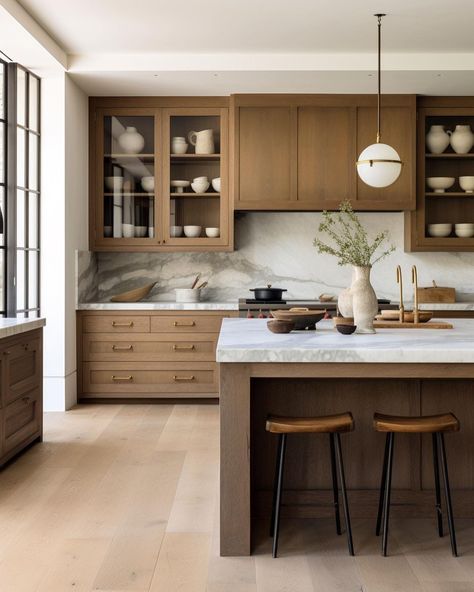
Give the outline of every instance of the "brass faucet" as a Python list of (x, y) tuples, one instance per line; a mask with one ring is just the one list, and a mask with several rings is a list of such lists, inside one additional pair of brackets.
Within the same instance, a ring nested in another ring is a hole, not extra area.
[(413, 265), (412, 268), (412, 284), (414, 284), (414, 303), (413, 308), (414, 318), (414, 322), (415, 324), (419, 322), (418, 299), (418, 286), (417, 269), (415, 265)]
[(403, 292), (403, 283), (401, 266), (397, 264), (397, 283), (399, 284), (400, 292), (399, 318), (399, 322), (404, 322), (404, 313)]

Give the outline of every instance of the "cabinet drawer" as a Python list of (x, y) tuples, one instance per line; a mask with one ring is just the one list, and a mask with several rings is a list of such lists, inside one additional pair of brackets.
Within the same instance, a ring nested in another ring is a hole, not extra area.
[(150, 332), (150, 318), (146, 316), (121, 316), (123, 315), (111, 316), (104, 315), (102, 316), (85, 316), (83, 322), (83, 331), (86, 333), (102, 333), (106, 332), (121, 333), (146, 333)]
[(35, 389), (23, 395), (20, 399), (19, 399), (8, 405), (4, 410), (4, 439), (5, 445), (3, 453), (8, 452), (35, 434), (40, 435), (41, 431), (41, 416), (42, 412), (41, 399), (41, 389)]
[(159, 333), (168, 333), (172, 332), (181, 333), (188, 332), (193, 333), (197, 332), (210, 333), (219, 333), (222, 321), (222, 316), (181, 315), (180, 316), (155, 316), (151, 318), (151, 331)]
[(142, 393), (145, 396), (155, 395), (170, 396), (190, 396), (201, 393), (217, 396), (218, 388), (217, 365), (213, 363), (156, 363), (152, 364), (135, 362), (128, 363), (124, 362), (111, 363), (103, 362), (90, 362), (83, 365), (83, 371), (84, 393), (110, 397)]
[(41, 345), (39, 339), (26, 339), (7, 348), (3, 351), (5, 379), (5, 388), (2, 394), (2, 403), (4, 407), (24, 395), (25, 392), (37, 387), (41, 380), (42, 369), (41, 366)]
[(168, 335), (136, 334), (132, 336), (108, 334), (84, 334), (83, 339), (83, 361), (90, 361), (205, 361), (214, 362), (217, 336), (204, 334), (190, 334)]

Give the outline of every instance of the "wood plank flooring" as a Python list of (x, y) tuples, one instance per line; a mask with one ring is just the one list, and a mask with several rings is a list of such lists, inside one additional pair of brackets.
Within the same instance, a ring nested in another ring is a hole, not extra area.
[(438, 539), (433, 520), (393, 520), (388, 559), (379, 555), (379, 540), (373, 536), (373, 521), (355, 520), (353, 525), (356, 557), (348, 557), (345, 538), (336, 536), (333, 520), (282, 520), (279, 558), (273, 561), (266, 523), (257, 524), (257, 544), (253, 557), (218, 557), (218, 465), (219, 411), (216, 405), (82, 405), (67, 413), (45, 414), (45, 443), (37, 445), (0, 473), (0, 592), (123, 592), (474, 592), (474, 520), (457, 521), (458, 541), (462, 556), (457, 559), (451, 557), (448, 538)]

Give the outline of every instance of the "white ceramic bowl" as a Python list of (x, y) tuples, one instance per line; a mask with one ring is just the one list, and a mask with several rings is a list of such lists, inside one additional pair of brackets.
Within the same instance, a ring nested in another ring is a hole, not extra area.
[(152, 176), (145, 176), (141, 178), (141, 185), (145, 192), (153, 193), (154, 191), (154, 177)]
[(201, 182), (195, 182), (191, 183), (191, 186), (194, 192), (199, 193), (205, 193), (208, 189), (210, 185), (208, 181), (207, 182), (203, 182), (199, 181)]
[(200, 294), (201, 290), (199, 289), (192, 289), (188, 288), (186, 289), (182, 288), (180, 289), (175, 289), (176, 297), (176, 302), (189, 302), (187, 303), (195, 302), (199, 302), (200, 298)]
[(198, 183), (202, 182), (203, 183), (209, 182), (208, 181), (208, 177), (206, 176), (202, 176), (193, 179), (193, 182)]
[(450, 223), (440, 223), (436, 224), (428, 224), (428, 232), (430, 236), (435, 237), (447, 237), (451, 234), (453, 225)]
[(193, 238), (199, 237), (201, 235), (202, 227), (200, 226), (190, 225), (186, 225), (188, 226), (184, 226), (184, 233), (186, 237)]
[(186, 142), (184, 137), (173, 137), (172, 140), (171, 144), (172, 154), (176, 154), (178, 155), (187, 153), (188, 145)]
[(215, 191), (219, 193), (220, 193), (221, 189), (221, 177), (212, 179), (212, 186)]
[(464, 238), (470, 238), (474, 236), (474, 224), (472, 223), (458, 223), (460, 224), (455, 224), (455, 233), (457, 237)]
[(123, 186), (124, 178), (119, 176), (105, 176), (104, 179), (105, 185), (107, 189), (111, 192), (121, 192), (123, 188)]
[(459, 184), (460, 186), (465, 192), (470, 193), (474, 193), (474, 176), (460, 176), (459, 179)]
[(135, 226), (134, 234), (136, 238), (141, 238), (146, 236), (148, 229), (148, 227), (146, 226)]
[(123, 223), (122, 226), (122, 236), (125, 238), (131, 238), (135, 236), (135, 227), (133, 224)]
[(428, 177), (426, 180), (428, 187), (437, 193), (444, 193), (446, 189), (448, 189), (454, 185), (455, 179), (454, 177)]
[(212, 238), (218, 238), (220, 235), (220, 229), (217, 227), (206, 227), (205, 229), (205, 233), (207, 237)]
[(170, 226), (170, 236), (173, 237), (181, 237), (183, 233), (183, 226), (179, 226), (174, 225)]

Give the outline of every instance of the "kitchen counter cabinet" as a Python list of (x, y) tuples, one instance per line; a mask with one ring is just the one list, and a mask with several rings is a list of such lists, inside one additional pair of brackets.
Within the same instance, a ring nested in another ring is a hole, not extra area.
[(385, 211), (414, 210), (416, 201), (415, 189), (416, 98), (412, 95), (384, 95), (382, 105), (382, 139), (397, 149), (403, 162), (402, 172), (398, 180), (390, 187), (382, 190), (369, 187), (358, 179), (355, 165), (359, 154), (366, 146), (376, 141), (376, 95), (233, 95), (231, 99), (231, 127), (234, 137), (231, 158), (235, 210), (281, 210), (320, 211), (324, 209), (337, 209), (342, 200), (350, 199), (355, 210)]
[[(461, 432), (447, 435), (446, 440), (455, 515), (459, 517), (474, 517), (474, 347), (474, 319), (452, 320), (454, 330), (380, 330), (374, 335), (343, 336), (333, 330), (330, 322), (321, 321), (316, 332), (295, 332), (288, 335), (274, 335), (267, 330), (265, 321), (240, 319), (224, 320), (217, 348), (217, 359), (220, 363), (221, 469), (221, 555), (248, 555), (252, 552), (251, 517), (269, 519), (277, 439), (265, 431), (265, 419), (268, 413), (299, 416), (322, 415), (350, 410), (355, 418), (355, 432), (342, 436), (342, 443), (352, 517), (376, 518), (385, 437), (373, 430), (372, 419), (374, 411), (404, 415), (431, 414), (452, 410), (461, 420)], [(321, 435), (308, 435), (289, 438), (286, 482), (291, 489), (284, 493), (283, 515), (297, 517), (333, 517), (330, 469), (326, 453), (327, 443)], [(393, 479), (393, 514), (400, 517), (434, 517), (431, 441), (429, 435), (402, 435), (397, 438), (397, 459)]]

